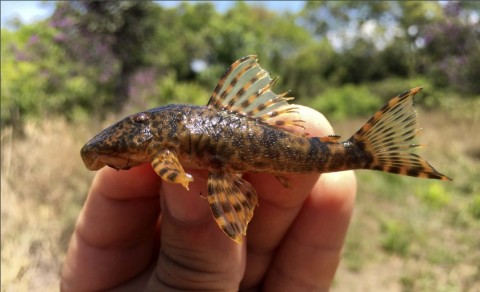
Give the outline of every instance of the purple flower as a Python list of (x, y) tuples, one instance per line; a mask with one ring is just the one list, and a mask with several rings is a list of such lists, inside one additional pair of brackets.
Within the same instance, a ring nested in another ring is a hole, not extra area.
[(65, 34), (61, 33), (59, 33), (54, 36), (54, 41), (59, 42), (63, 42), (67, 39), (66, 38)]
[(28, 61), (29, 59), (26, 53), (22, 51), (18, 50), (15, 53), (15, 59), (18, 61)]
[(39, 36), (34, 34), (34, 35), (31, 36), (28, 42), (28, 45), (33, 45), (39, 41)]

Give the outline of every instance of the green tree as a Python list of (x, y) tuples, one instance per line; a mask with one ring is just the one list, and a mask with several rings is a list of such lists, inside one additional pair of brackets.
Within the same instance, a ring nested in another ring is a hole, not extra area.
[[(156, 25), (152, 12), (157, 6), (150, 2), (112, 1), (76, 1), (74, 2), (61, 2), (57, 4), (57, 8), (52, 18), (52, 24), (64, 34), (63, 45), (75, 61), (90, 63), (94, 65), (99, 61), (110, 60), (118, 66), (116, 72), (110, 74), (114, 80), (114, 98), (111, 105), (118, 108), (128, 99), (130, 82), (131, 78), (138, 69), (147, 65), (146, 53), (153, 48), (152, 37), (155, 31)], [(109, 64), (108, 69), (112, 70), (112, 64)]]
[[(329, 40), (335, 48), (332, 64), (332, 69), (325, 78), (334, 84), (357, 83), (379, 80), (391, 75), (404, 76), (410, 71), (407, 67), (409, 63), (401, 63), (405, 58), (391, 60), (388, 56), (389, 52), (394, 52), (396, 56), (403, 57), (408, 55), (408, 48), (404, 45), (392, 47), (392, 35), (400, 34), (394, 30), (394, 25), (400, 12), (400, 7), (394, 2), (343, 1), (339, 2), (331, 1), (313, 1), (307, 3), (300, 15), (302, 22), (317, 38)], [(395, 61), (391, 66), (385, 61)]]
[(258, 6), (249, 5), (244, 2), (238, 2), (221, 17), (214, 19), (209, 30), (209, 38), (212, 42), (213, 56), (208, 58), (222, 68), (218, 73), (224, 70), (232, 61), (246, 55), (256, 54), (262, 62), (262, 66), (266, 68), (275, 76), (281, 76), (282, 80), (277, 87), (279, 91), (291, 88), (298, 88), (303, 86), (302, 82), (291, 86), (292, 80), (300, 81), (291, 74), (291, 70), (300, 70), (298, 66), (292, 68), (290, 60), (297, 59), (304, 51), (316, 46), (315, 42), (307, 30), (296, 23), (296, 16), (292, 14), (281, 15)]
[[(100, 105), (104, 99), (106, 93), (97, 84), (89, 81), (98, 75), (87, 69), (84, 64), (70, 62), (67, 54), (61, 45), (55, 40), (58, 35), (58, 31), (46, 22), (39, 22), (31, 25), (21, 25), (18, 30), (14, 32), (2, 29), (2, 77), (1, 96), (2, 102), (1, 113), (2, 125), (13, 124), (16, 130), (21, 131), (23, 122), (26, 118), (35, 117), (46, 117), (53, 113), (63, 113), (68, 117), (72, 117), (83, 109), (92, 110)], [(98, 97), (92, 100), (90, 96)]]
[(478, 49), (480, 46), (480, 31), (478, 28), (478, 12), (476, 12), (477, 18), (475, 23), (470, 17), (474, 11), (471, 5), (465, 2), (447, 2), (443, 8), (443, 13), (444, 17), (438, 21), (432, 22), (423, 26), (421, 36), (422, 46), (419, 52), (422, 56), (422, 64), (424, 71), (436, 86), (441, 87), (452, 87), (458, 91), (472, 96), (476, 95), (480, 95), (480, 86), (478, 82), (480, 79), (480, 72), (478, 62), (480, 59), (480, 54)]
[(323, 0), (319, 1), (308, 1), (300, 14), (305, 25), (310, 28), (313, 33), (318, 36), (325, 37), (330, 32), (340, 32), (344, 30), (350, 30), (357, 31), (369, 20), (373, 19), (379, 22), (384, 23), (391, 21), (396, 13), (396, 3), (387, 1), (332, 1)]

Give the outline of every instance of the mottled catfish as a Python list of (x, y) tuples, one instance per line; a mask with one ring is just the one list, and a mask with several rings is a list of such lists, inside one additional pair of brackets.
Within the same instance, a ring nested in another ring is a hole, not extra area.
[(294, 118), (297, 107), (288, 104), (286, 94), (276, 94), (271, 89), (275, 81), (270, 78), (269, 73), (260, 67), (255, 56), (247, 56), (233, 63), (227, 70), (214, 90), (207, 106), (169, 105), (152, 109), (129, 116), (99, 133), (81, 149), (81, 155), (87, 168), (95, 171), (106, 165), (116, 169), (127, 169), (145, 163), (151, 163), (154, 170), (162, 179), (172, 183), (178, 183), (187, 188), (193, 177), (184, 171), (182, 166), (209, 169), (207, 198), (214, 218), (221, 229), (233, 240), (241, 243), (257, 202), (257, 194), (251, 184), (242, 178), (241, 173), (272, 173), (288, 188), (288, 183), (284, 175), (294, 173), (322, 173), (356, 169), (370, 169), (423, 178), (446, 180), (451, 180), (437, 171), (424, 159), (410, 151), (419, 146), (411, 142), (419, 130), (412, 97), (422, 89), (414, 88), (393, 98), (383, 107), (359, 130), (348, 140), (340, 143), (339, 136), (310, 137), (306, 134), (297, 134), (284, 130), (279, 126), (289, 125), (303, 127), (303, 120)]

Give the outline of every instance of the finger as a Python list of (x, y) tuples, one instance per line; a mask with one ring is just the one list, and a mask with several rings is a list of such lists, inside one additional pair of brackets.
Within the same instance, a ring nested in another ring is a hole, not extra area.
[(78, 220), (68, 250), (62, 273), (62, 290), (67, 291), (72, 290), (83, 291), (102, 290), (124, 282), (134, 277), (147, 267), (154, 251), (155, 239), (154, 235), (159, 214), (159, 198), (158, 194), (159, 180), (149, 164), (126, 171), (117, 171), (110, 168), (104, 168), (97, 173), (86, 201)]
[(315, 291), (328, 291), (331, 285), (340, 259), (340, 255), (354, 205), (356, 190), (356, 182), (353, 170), (335, 173), (323, 174), (313, 190), (288, 233), (286, 238), (279, 248), (265, 281), (264, 288), (269, 291), (292, 291), (296, 289)]
[[(319, 174), (299, 175), (287, 175), (290, 186), (286, 189), (273, 175), (261, 174), (251, 174), (245, 176), (252, 184), (256, 189), (259, 195), (259, 206), (256, 208), (254, 217), (249, 225), (248, 236), (247, 261), (248, 265), (242, 285), (242, 288), (247, 289), (260, 284), (268, 269), (275, 251), (287, 232), (309, 194), (319, 178)], [(305, 131), (311, 136), (324, 136), (334, 133), (330, 125), (323, 115), (308, 107), (298, 106), (300, 115), (305, 122)], [(301, 128), (296, 127), (292, 130), (303, 132)]]
[(226, 291), (233, 291), (237, 290), (245, 268), (245, 247), (234, 242), (223, 233), (214, 220), (207, 201), (203, 198), (207, 193), (207, 175), (206, 171), (190, 170), (185, 170), (195, 178), (194, 182), (190, 183), (188, 191), (178, 184), (163, 183), (161, 189), (162, 218), (161, 237), (161, 249), (156, 269), (148, 285), (148, 291), (163, 291), (164, 289), (195, 290), (209, 291), (213, 290)]

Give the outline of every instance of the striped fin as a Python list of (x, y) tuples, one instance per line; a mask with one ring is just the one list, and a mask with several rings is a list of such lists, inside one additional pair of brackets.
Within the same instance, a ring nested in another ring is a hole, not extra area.
[(193, 177), (189, 174), (185, 172), (177, 157), (173, 151), (166, 149), (157, 154), (154, 158), (151, 164), (154, 170), (162, 179), (172, 183), (178, 183), (184, 186), (188, 191), (188, 184), (193, 181)]
[(277, 94), (271, 90), (277, 79), (271, 79), (269, 74), (265, 69), (261, 68), (255, 55), (251, 55), (242, 58), (233, 63), (226, 71), (218, 83), (208, 103), (209, 107), (219, 110), (224, 110), (234, 114), (251, 117), (259, 121), (273, 126), (288, 125), (303, 127), (304, 120), (296, 119), (289, 115), (288, 118), (285, 114), (297, 113), (297, 108), (288, 104), (288, 100), (294, 99), (290, 97), (285, 97), (287, 93)]
[(417, 114), (414, 108), (413, 98), (422, 88), (416, 87), (392, 99), (373, 116), (349, 141), (355, 144), (372, 157), (372, 161), (365, 168), (424, 178), (447, 180), (451, 179), (435, 170), (427, 161), (418, 155), (410, 152), (412, 149), (423, 146), (411, 143), (420, 130), (417, 119)]
[(207, 181), (208, 191), (207, 198), (214, 218), (220, 228), (233, 240), (238, 243), (242, 243), (243, 239), (243, 235), (246, 235), (247, 226), (253, 215), (254, 208), (256, 207), (258, 200), (255, 189), (245, 180), (233, 173), (223, 172), (211, 172)]

